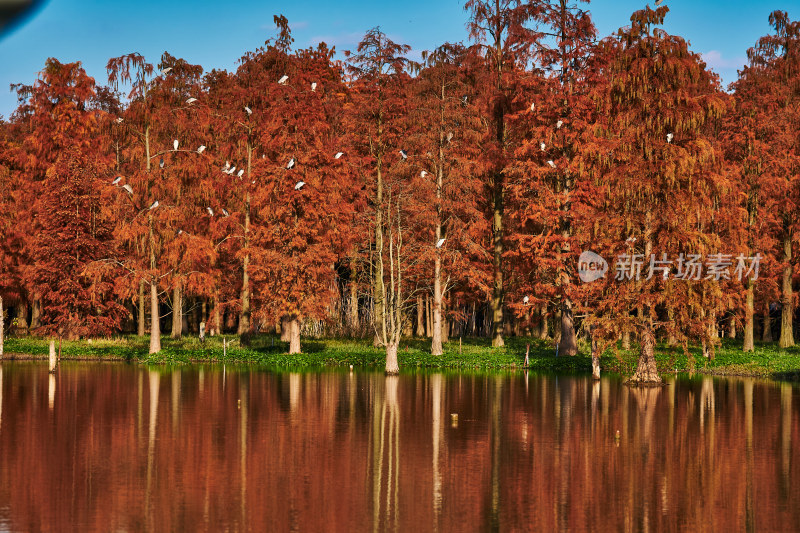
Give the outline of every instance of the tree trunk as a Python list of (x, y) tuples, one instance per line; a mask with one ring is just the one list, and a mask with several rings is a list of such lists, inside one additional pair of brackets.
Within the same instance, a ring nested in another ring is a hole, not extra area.
[(0, 360), (4, 359), (3, 358), (4, 348), (4, 315), (3, 300), (1, 295), (0, 298)]
[[(214, 294), (214, 329), (217, 335), (222, 334), (222, 327), (221, 312), (220, 307), (219, 292), (217, 288)], [(212, 337), (214, 334), (212, 331)]]
[(598, 344), (596, 339), (594, 338), (594, 334), (590, 332), (591, 342), (591, 353), (592, 371), (592, 375), (593, 379), (598, 380), (600, 379), (600, 357)]
[(298, 317), (294, 316), (289, 319), (288, 325), (289, 335), (289, 354), (297, 354), (301, 353), (300, 338), (300, 322)]
[(146, 321), (145, 298), (145, 282), (142, 278), (139, 283), (138, 298), (138, 305), (137, 336), (144, 336), (146, 332)]
[(38, 295), (34, 295), (31, 300), (31, 322), (30, 327), (35, 330), (40, 327), (41, 305), (41, 299)]
[(772, 329), (772, 321), (770, 313), (770, 306), (768, 301), (765, 305), (765, 312), (763, 318), (762, 342), (773, 342)]
[(781, 324), (781, 330), (779, 344), (779, 348), (786, 348), (794, 346), (793, 327), (793, 299), (792, 280), (793, 268), (791, 263), (792, 255), (792, 232), (787, 232), (783, 240), (783, 245), (784, 249), (783, 260), (786, 265), (783, 270), (781, 301), (782, 305)]
[(549, 334), (549, 330), (547, 310), (547, 305), (543, 304), (540, 309), (540, 322), (538, 338), (543, 340), (547, 339)]
[(571, 356), (577, 355), (578, 350), (577, 343), (577, 339), (574, 326), (572, 309), (569, 301), (565, 299), (563, 306), (561, 316), (561, 337), (559, 343), (558, 355)]
[[(359, 323), (358, 304), (358, 287), (355, 280), (355, 266), (351, 266), (351, 277), (349, 283), (350, 296), (348, 310), (348, 319), (351, 335), (354, 336), (358, 335), (360, 327)], [(351, 264), (355, 264), (352, 261)]]
[[(249, 269), (250, 258), (249, 249), (250, 237), (249, 233), (250, 225), (250, 205), (251, 201), (249, 188), (246, 193), (245, 202), (244, 241), (244, 247), (246, 251), (243, 258), (242, 284), (241, 297), (241, 311), (240, 313), (237, 334), (241, 335), (250, 331), (250, 318), (251, 313), (250, 294)], [(247, 147), (247, 178), (249, 183), (251, 180), (250, 176), (252, 152), (252, 146), (248, 140)]]
[(283, 342), (291, 342), (291, 316), (285, 315), (281, 317), (280, 327), (281, 331), (281, 335), (280, 340)]
[(431, 300), (430, 296), (427, 292), (425, 295), (426, 317), (426, 336), (432, 339), (433, 325), (433, 320)]
[(418, 294), (417, 296), (416, 313), (417, 318), (416, 335), (418, 337), (425, 337), (424, 316), (424, 301), (422, 295)]
[(399, 343), (393, 341), (386, 344), (386, 360), (385, 375), (395, 375), (399, 374), (399, 367), (397, 353)]
[(622, 334), (622, 349), (627, 350), (631, 349), (631, 343), (630, 341), (631, 337), (629, 329), (625, 329)]
[[(493, 251), (493, 288), (490, 302), (492, 323), (492, 347), (504, 347), (503, 330), (503, 309), (504, 293), (502, 264), (503, 242), (503, 193), (502, 172), (496, 172), (492, 195), (492, 204), (493, 214), (492, 229)], [(504, 125), (497, 125), (500, 130), (504, 130)]]
[(754, 351), (754, 321), (753, 317), (754, 313), (754, 296), (753, 281), (750, 277), (747, 282), (745, 316), (743, 348), (743, 352), (750, 352)]
[(735, 313), (732, 313), (729, 318), (727, 332), (727, 337), (732, 339), (736, 339), (736, 317)]
[(183, 306), (182, 301), (182, 292), (180, 286), (176, 285), (173, 291), (173, 302), (172, 323), (171, 338), (176, 339), (182, 338), (181, 337), (183, 326), (183, 314), (182, 310)]
[(28, 331), (28, 327), (27, 314), (28, 311), (27, 304), (23, 299), (16, 308), (16, 326), (12, 329), (12, 334), (27, 335)]
[[(433, 322), (432, 333), (431, 354), (435, 356), (439, 356), (443, 354), (442, 343), (442, 298), (441, 275), (441, 257), (437, 248), (434, 264), (434, 283), (433, 306)], [(440, 228), (437, 226), (436, 236), (438, 241), (440, 233)]]
[(157, 283), (153, 280), (150, 284), (151, 290), (150, 298), (151, 302), (151, 325), (150, 338), (149, 353), (152, 354), (160, 352), (161, 348), (160, 327), (160, 319), (158, 295)]
[(658, 373), (654, 352), (655, 337), (651, 325), (644, 325), (641, 330), (640, 337), (640, 353), (637, 370), (627, 383), (642, 385), (659, 385), (663, 383)]

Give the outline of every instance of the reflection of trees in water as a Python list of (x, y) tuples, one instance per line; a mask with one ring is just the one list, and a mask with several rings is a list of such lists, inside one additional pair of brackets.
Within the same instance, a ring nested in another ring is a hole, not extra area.
[[(378, 382), (373, 385), (372, 407), (373, 411), (371, 436), (372, 470), (371, 476), (372, 482), (373, 531), (398, 530), (399, 520), (399, 470), (400, 466), (399, 449), (399, 424), (398, 383), (400, 378), (396, 375), (387, 375), (383, 383)], [(385, 511), (381, 513), (382, 505), (386, 506)]]

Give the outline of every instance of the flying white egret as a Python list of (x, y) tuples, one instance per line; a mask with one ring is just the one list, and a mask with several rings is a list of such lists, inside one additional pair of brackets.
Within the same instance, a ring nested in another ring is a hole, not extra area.
[(535, 107), (535, 102), (532, 102), (530, 108), (531, 111), (534, 111)]
[(112, 185), (116, 185), (122, 180), (122, 176), (118, 176), (112, 181)]
[(279, 84), (284, 85), (288, 80), (288, 75), (283, 75), (278, 81)]
[(211, 207), (207, 207), (206, 209), (209, 215), (213, 217), (214, 215), (213, 211)]
[(420, 174), (421, 177), (423, 178), (427, 176), (428, 175), (427, 171), (423, 170), (422, 170)]
[(300, 181), (294, 186), (295, 190), (298, 190), (302, 188), (305, 184), (305, 182), (301, 181)]
[(668, 133), (667, 136), (667, 142), (670, 143), (674, 137), (673, 133)]
[(178, 150), (179, 142), (176, 138), (173, 142), (173, 147), (175, 152), (176, 151)]
[(337, 152), (334, 157), (334, 159), (338, 159), (342, 157), (344, 155), (343, 152)]
[(235, 172), (236, 168), (235, 165), (227, 170), (227, 174), (231, 175)]
[(655, 2), (655, 6), (659, 6), (664, 0), (656, 0)]
[(198, 146), (197, 153), (202, 153), (206, 148), (206, 146), (204, 145)]
[(461, 99), (463, 105), (466, 106), (468, 102), (468, 95), (463, 95)]
[(116, 120), (117, 123), (121, 123), (123, 122), (123, 118), (122, 117), (118, 117)]
[(559, 120), (556, 125), (557, 129), (558, 129), (563, 125), (563, 121), (561, 120)]
[(406, 150), (402, 149), (399, 152), (403, 160), (405, 160), (408, 158), (408, 154)]
[(163, 169), (164, 167), (164, 162), (163, 158), (160, 158), (159, 167)]
[(445, 243), (446, 239), (447, 238), (441, 238), (437, 241), (436, 246), (436, 248), (441, 248), (444, 243)]
[(172, 70), (172, 67), (168, 67), (164, 69), (161, 72), (162, 75), (166, 74)]
[(252, 115), (252, 110), (247, 106), (245, 106), (244, 109), (247, 113), (248, 115)]
[(557, 167), (556, 166), (555, 163), (551, 160), (548, 160), (547, 163), (553, 168)]
[(126, 184), (121, 187), (130, 194), (132, 195), (133, 194), (133, 190), (131, 186), (128, 184)]
[(237, 177), (241, 178), (243, 175), (245, 171), (245, 169), (240, 169), (238, 173), (237, 172)]
[(224, 208), (222, 208), (222, 212), (225, 217), (229, 216), (229, 212)]
[(528, 304), (529, 300), (529, 296), (526, 295), (523, 299), (523, 303), (526, 304)]
[(187, 99), (186, 102), (187, 105), (191, 105), (193, 103), (197, 101), (197, 99), (193, 97), (191, 97)]
[(540, 146), (541, 151), (545, 151), (546, 147), (546, 145), (543, 141), (542, 143), (541, 141)]
[(153, 202), (149, 208), (149, 210), (152, 210), (158, 207), (159, 205), (159, 201), (157, 200)]
[(295, 160), (293, 157), (289, 162), (286, 167), (286, 169), (292, 169), (295, 165)]
[(317, 85), (316, 81), (311, 83), (311, 88), (312, 92), (315, 92)]

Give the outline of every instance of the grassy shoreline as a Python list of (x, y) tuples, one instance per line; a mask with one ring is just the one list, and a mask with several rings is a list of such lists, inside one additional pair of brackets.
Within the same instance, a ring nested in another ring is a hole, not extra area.
[[(147, 355), (149, 338), (132, 336), (62, 342), (62, 360), (125, 361), (148, 364), (186, 364), (210, 362), (250, 363), (279, 368), (311, 368), (352, 365), (361, 368), (383, 368), (384, 350), (372, 346), (368, 339), (307, 339), (302, 344), (303, 354), (287, 355), (287, 345), (275, 336), (263, 335), (253, 337), (248, 347), (241, 345), (238, 335), (208, 338), (202, 344), (197, 338), (187, 337), (180, 339), (162, 338), (162, 353)], [(525, 345), (530, 342), (530, 370), (569, 373), (590, 373), (591, 364), (587, 346), (582, 345), (579, 355), (572, 357), (556, 357), (552, 342), (523, 338), (507, 338), (505, 347), (492, 349), (487, 338), (470, 338), (446, 342), (444, 355), (436, 357), (429, 354), (430, 341), (426, 339), (409, 339), (402, 341), (398, 356), (401, 368), (417, 368), (463, 370), (504, 370), (524, 368)], [(688, 358), (681, 347), (657, 346), (656, 354), (660, 373), (694, 372), (718, 375), (753, 376), (789, 380), (800, 380), (800, 345), (783, 351), (774, 344), (757, 343), (754, 353), (742, 353), (739, 341), (723, 338), (721, 346), (717, 347), (715, 360), (710, 361), (703, 358), (699, 347), (690, 347)], [(13, 360), (46, 358), (49, 348), (49, 338), (11, 337), (5, 340), (5, 359)], [(626, 376), (634, 372), (637, 360), (637, 352), (611, 349), (602, 355), (601, 371)], [(223, 338), (228, 348), (223, 349)]]

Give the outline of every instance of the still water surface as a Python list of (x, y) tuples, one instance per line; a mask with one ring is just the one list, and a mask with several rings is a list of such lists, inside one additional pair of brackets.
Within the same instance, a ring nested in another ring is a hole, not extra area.
[(276, 373), (241, 367), (146, 368), (121, 364), (64, 363), (53, 377), (41, 363), (1, 363), (0, 368), (0, 531), (388, 531), (784, 531), (800, 528), (800, 392), (796, 386), (748, 379), (678, 378), (662, 389), (631, 390), (612, 377), (597, 383), (587, 378), (514, 374), (407, 374), (392, 378), (364, 372)]

